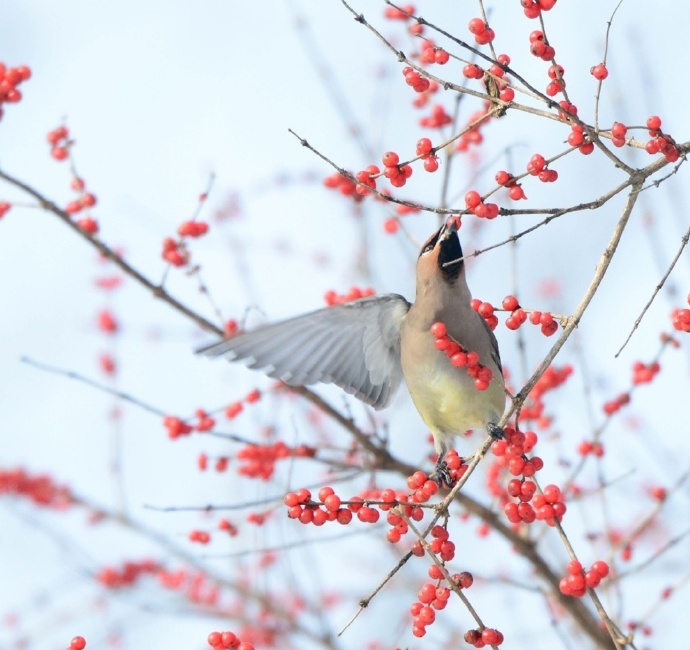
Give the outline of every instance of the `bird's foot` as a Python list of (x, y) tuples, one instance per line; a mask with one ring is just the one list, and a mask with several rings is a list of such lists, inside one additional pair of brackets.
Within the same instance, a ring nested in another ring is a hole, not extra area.
[(487, 431), (493, 440), (500, 440), (505, 437), (505, 433), (503, 429), (496, 424), (491, 422), (487, 424)]
[(455, 481), (452, 476), (451, 471), (446, 462), (443, 455), (440, 455), (434, 470), (430, 476), (430, 479), (437, 483), (440, 487), (451, 487), (454, 485)]

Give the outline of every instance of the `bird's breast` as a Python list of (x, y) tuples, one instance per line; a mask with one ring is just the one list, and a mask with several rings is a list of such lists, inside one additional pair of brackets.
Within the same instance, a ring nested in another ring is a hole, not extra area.
[(469, 376), (464, 368), (455, 368), (444, 353), (436, 349), (431, 335), (425, 332), (418, 340), (413, 336), (407, 340), (403, 339), (401, 352), (402, 370), (412, 399), (422, 418), (433, 434), (446, 436), (462, 434), (469, 429), (485, 427), (488, 422), (498, 422), (504, 409), (505, 397), (502, 377), (498, 368), (492, 368), (495, 376), (487, 390), (479, 391), (474, 384), (474, 379)]

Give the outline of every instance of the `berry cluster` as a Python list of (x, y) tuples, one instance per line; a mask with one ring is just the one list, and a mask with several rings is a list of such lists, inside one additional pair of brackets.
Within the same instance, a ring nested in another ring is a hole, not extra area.
[(211, 536), (209, 532), (195, 529), (190, 532), (188, 536), (189, 541), (194, 543), (207, 544), (211, 541)]
[(85, 638), (80, 636), (73, 637), (67, 650), (84, 650), (87, 644)]
[(17, 87), (32, 76), (31, 69), (25, 65), (21, 65), (15, 68), (8, 68), (5, 63), (0, 62), (0, 120), (4, 113), (3, 104), (8, 103), (16, 103), (22, 100), (22, 93)]
[[(542, 333), (546, 336), (551, 336), (558, 330), (558, 323), (550, 312), (531, 311), (528, 318), (526, 311), (520, 307), (519, 303), (516, 297), (512, 295), (507, 295), (502, 302), (502, 308), (507, 311), (511, 312), (505, 322), (506, 327), (511, 330), (516, 330), (528, 320), (534, 325), (539, 325)], [(473, 309), (479, 313), (486, 321), (490, 328), (494, 331), (499, 321), (495, 315), (495, 308), (491, 303), (482, 301), (476, 298), (471, 303)]]
[(69, 487), (58, 485), (51, 477), (44, 475), (31, 475), (23, 469), (4, 470), (0, 471), (0, 495), (8, 495), (28, 497), (34, 504), (59, 510), (67, 509), (74, 502)]
[[(654, 361), (647, 364), (639, 361), (633, 363), (632, 385), (637, 386), (651, 382), (661, 370), (660, 362)], [(604, 403), (603, 408), (604, 413), (609, 417), (618, 411), (624, 406), (630, 403), (631, 399), (631, 392), (623, 392), (611, 400)], [(670, 344), (677, 343), (670, 337), (662, 337), (662, 341), (664, 345), (668, 343)]]
[(527, 173), (533, 176), (537, 176), (539, 180), (546, 183), (549, 182), (555, 182), (558, 178), (558, 172), (547, 167), (548, 163), (541, 154), (537, 153), (532, 156), (526, 167)]
[(175, 416), (165, 416), (163, 419), (163, 425), (167, 430), (169, 439), (176, 439), (179, 437), (191, 434), (194, 429), (194, 426), (188, 424), (180, 418)]
[(440, 47), (437, 46), (429, 39), (421, 41), (421, 51), (419, 57), (420, 63), (428, 65), (433, 64), (445, 65), (449, 61), (450, 57), (449, 53)]
[(530, 53), (538, 58), (548, 62), (552, 61), (555, 57), (555, 49), (549, 44), (543, 32), (539, 30), (534, 30), (529, 34), (530, 49)]
[(413, 68), (409, 66), (403, 67), (402, 73), (405, 79), (406, 84), (411, 87), (416, 93), (424, 93), (430, 89), (431, 83), (429, 79), (423, 76)]
[(431, 100), (433, 95), (439, 91), (440, 86), (437, 82), (432, 80), (428, 80), (429, 82), (427, 90), (422, 92), (418, 92), (416, 96), (412, 102), (413, 107), (420, 109), (426, 106)]
[(479, 66), (473, 63), (468, 63), (463, 68), (462, 73), (465, 78), (472, 79), (484, 79), (484, 70)]
[(609, 567), (607, 563), (603, 561), (595, 561), (590, 569), (585, 572), (581, 563), (576, 560), (571, 560), (568, 564), (566, 568), (568, 575), (560, 580), (559, 587), (560, 591), (565, 595), (580, 598), (586, 594), (587, 588), (594, 589), (599, 585), (602, 579), (607, 577), (609, 573)]
[(357, 183), (350, 178), (338, 172), (335, 173), (326, 177), (323, 182), (325, 187), (339, 191), (341, 195), (353, 198), (356, 202), (363, 200), (364, 196), (363, 194), (356, 191)]
[(212, 430), (215, 426), (216, 420), (208, 415), (208, 413), (203, 409), (197, 409), (195, 412), (195, 416), (198, 420), (198, 423), (194, 427), (195, 430), (199, 432), (204, 432)]
[(400, 8), (390, 6), (385, 9), (384, 13), (384, 17), (391, 20), (400, 20), (404, 21), (410, 19), (410, 15), (413, 15), (415, 12), (415, 7), (411, 4), (407, 4), (409, 5), (404, 5)]
[(446, 587), (435, 586), (433, 583), (425, 583), (418, 592), (418, 600), (411, 605), (410, 612), (413, 617), (413, 625), (412, 632), (415, 637), (421, 637), (425, 636), (427, 626), (433, 624), (436, 618), (436, 611), (440, 611), (446, 607), (452, 591)]
[(633, 385), (638, 385), (646, 383), (650, 383), (659, 372), (661, 368), (658, 360), (648, 364), (638, 361), (633, 364), (633, 376), (632, 381)]
[[(538, 177), (541, 182), (555, 182), (558, 178), (558, 172), (547, 167), (548, 163), (541, 154), (534, 154), (527, 165), (527, 174)], [(505, 170), (500, 170), (495, 177), (498, 184), (508, 189), (509, 197), (513, 200), (519, 200), (527, 198), (522, 187), (518, 182), (517, 178)]]
[(12, 204), (6, 201), (0, 201), (0, 219), (11, 209), (12, 205)]
[(69, 139), (69, 130), (63, 125), (49, 132), (47, 136), (48, 143), (51, 145), (51, 156), (58, 161), (65, 161), (69, 156), (69, 149), (73, 143)]
[(624, 406), (630, 403), (630, 393), (621, 393), (615, 398), (604, 403), (602, 409), (606, 415), (610, 416), (617, 412)]
[[(432, 624), (436, 619), (436, 611), (444, 610), (448, 603), (451, 593), (451, 589), (441, 586), (444, 575), (436, 564), (432, 564), (429, 568), (428, 573), (430, 578), (437, 583), (424, 583), (418, 593), (418, 600), (411, 605), (410, 612), (413, 617), (413, 636), (422, 637), (426, 635), (426, 627)], [(468, 571), (450, 576), (454, 587), (465, 590), (473, 585), (473, 577)], [(436, 531), (438, 536), (432, 541), (432, 545), (437, 544), (437, 540), (446, 536), (441, 531), (445, 531), (442, 526), (437, 526), (432, 530), (441, 529)], [(419, 555), (423, 555), (424, 551), (418, 541), (417, 546), (422, 549)]]
[(545, 406), (543, 400), (544, 395), (563, 384), (573, 374), (573, 366), (567, 364), (559, 369), (555, 366), (549, 366), (530, 392), (528, 400), (523, 406), (521, 410), (519, 419), (520, 423), (531, 421), (536, 421), (541, 428), (545, 428), (549, 426), (551, 419), (543, 414)]
[[(72, 180), (70, 186), (73, 191), (77, 194), (77, 198), (71, 201), (65, 206), (64, 211), (71, 216), (73, 216), (96, 205), (97, 200), (94, 194), (85, 191), (85, 183), (82, 178), (75, 176)], [(90, 216), (80, 218), (76, 223), (86, 232), (90, 234), (96, 234), (99, 229), (98, 223)]]
[(481, 364), (477, 353), (473, 351), (469, 351), (447, 334), (447, 329), (445, 324), (441, 322), (437, 322), (432, 325), (430, 329), (431, 334), (435, 337), (435, 345), (436, 349), (443, 351), (450, 360), (453, 366), (459, 368), (465, 368), (468, 375), (474, 379), (474, 384), (477, 389), (481, 391), (488, 389), (493, 376), (491, 369)]
[(421, 157), (425, 171), (433, 173), (438, 170), (439, 164), (438, 158), (435, 153), (431, 140), (428, 138), (422, 138), (418, 140), (416, 147), (416, 154)]
[(124, 562), (122, 566), (118, 568), (114, 567), (104, 567), (97, 573), (96, 577), (97, 581), (106, 587), (111, 588), (119, 588), (132, 586), (143, 576), (148, 575), (157, 574), (161, 567), (155, 562), (151, 560), (137, 561), (139, 562), (132, 561)]
[(495, 33), (482, 18), (475, 17), (470, 20), (468, 24), (468, 31), (473, 34), (475, 39), (475, 42), (480, 45), (484, 45), (492, 42), (495, 38)]
[(233, 419), (239, 415), (244, 409), (243, 402), (248, 405), (256, 403), (261, 399), (261, 393), (258, 389), (254, 389), (247, 394), (243, 400), (233, 402), (226, 407), (224, 412), (226, 417), (229, 419)]
[(561, 490), (555, 485), (547, 485), (542, 494), (536, 494), (536, 484), (531, 481), (516, 479), (511, 479), (508, 484), (507, 492), (512, 498), (517, 498), (518, 502), (510, 502), (505, 505), (504, 511), (509, 521), (514, 524), (524, 523), (530, 524), (537, 520), (544, 521), (551, 526), (555, 525), (555, 521), (561, 521), (566, 511), (566, 506), (562, 499)]
[(384, 166), (384, 170), (383, 174), (394, 187), (401, 187), (405, 185), (407, 181), (411, 176), (413, 171), (409, 164), (400, 164), (399, 156), (395, 151), (390, 151), (383, 154), (382, 158), (382, 162)]
[(331, 289), (324, 294), (324, 300), (328, 306), (334, 306), (350, 302), (375, 295), (373, 288), (361, 288), (352, 286), (346, 294), (339, 294)]
[[(588, 140), (583, 127), (577, 124), (571, 124), (571, 131), (567, 138), (568, 144), (574, 147), (577, 147), (580, 152), (584, 155), (588, 155), (592, 153), (594, 149), (594, 143)], [(575, 108), (571, 106), (570, 109)]]
[(420, 118), (419, 123), (421, 127), (436, 129), (439, 129), (447, 125), (452, 123), (452, 117), (447, 112), (443, 106), (439, 104), (437, 104), (432, 107), (430, 116)]
[(504, 640), (503, 634), (498, 630), (491, 628), (486, 628), (482, 629), (476, 629), (468, 630), (463, 637), (465, 642), (477, 648), (482, 648), (486, 646), (497, 646), (502, 644)]
[(200, 571), (192, 573), (185, 569), (180, 569), (172, 571), (161, 569), (158, 574), (157, 578), (162, 587), (183, 593), (187, 600), (196, 605), (217, 606), (219, 601), (220, 593), (218, 586), (210, 581), (208, 575)]
[[(286, 494), (284, 502), (288, 509), (288, 517), (298, 520), (302, 523), (320, 526), (329, 521), (335, 521), (344, 525), (349, 524), (355, 515), (363, 523), (375, 523), (379, 521), (381, 512), (387, 513), (387, 522), (391, 527), (387, 534), (388, 542), (397, 543), (409, 531), (406, 518), (416, 521), (421, 521), (425, 515), (420, 505), (429, 501), (439, 490), (438, 484), (422, 471), (417, 471), (406, 480), (410, 493), (389, 488), (383, 489), (371, 488), (345, 501), (329, 486), (321, 488), (318, 493), (318, 501), (312, 500), (311, 492), (305, 488)], [(446, 457), (447, 466), (453, 481), (459, 480), (468, 468), (456, 452), (452, 451)], [(447, 541), (447, 537), (438, 542), (438, 549), (432, 542), (432, 547), (446, 559), (451, 559), (454, 547), (442, 544)], [(417, 541), (412, 550), (415, 555), (424, 556), (424, 550)]]
[[(226, 471), (228, 467), (229, 463), (229, 458), (225, 456), (221, 456), (216, 458), (214, 467), (217, 472), (222, 473)], [(197, 460), (197, 465), (200, 471), (206, 471), (208, 468), (208, 463), (209, 459), (207, 453), (200, 453)]]
[[(537, 493), (537, 484), (530, 479), (545, 466), (540, 456), (527, 457), (526, 454), (532, 451), (538, 440), (537, 436), (533, 431), (522, 432), (510, 427), (505, 427), (505, 439), (495, 441), (490, 448), (496, 459), (495, 464), (491, 466), (488, 478), (490, 491), (504, 500), (504, 512), (509, 521), (516, 525), (522, 523), (530, 524), (537, 520), (541, 520), (552, 526), (564, 516), (566, 508), (561, 491), (556, 485), (547, 485), (541, 493)], [(498, 476), (502, 469), (506, 469), (514, 478), (510, 480), (504, 494), (497, 482)]]
[(550, 11), (556, 4), (557, 0), (520, 0), (525, 16), (530, 19), (535, 19), (540, 17), (542, 11)]
[(206, 222), (189, 220), (184, 222), (178, 227), (177, 232), (180, 237), (188, 237), (197, 238), (204, 235), (208, 232), (209, 225)]
[(551, 80), (547, 85), (545, 91), (548, 96), (552, 97), (565, 89), (566, 83), (564, 78), (565, 70), (562, 65), (552, 64), (547, 70), (547, 75)]
[(311, 491), (305, 488), (300, 489), (295, 492), (289, 492), (284, 498), (284, 503), (288, 509), (288, 517), (299, 521), (304, 524), (312, 523), (318, 527), (329, 521), (336, 521), (342, 525), (346, 525), (350, 523), (353, 517), (353, 512), (358, 512), (361, 521), (368, 521), (373, 518), (368, 511), (376, 514), (375, 520), (378, 520), (378, 512), (370, 508), (362, 511), (363, 503), (351, 503), (349, 507), (343, 508), (341, 499), (331, 487), (323, 487), (319, 492), (320, 504), (311, 500)]
[(190, 253), (184, 241), (186, 237), (197, 238), (202, 236), (208, 232), (208, 224), (205, 222), (192, 221), (191, 220), (182, 223), (178, 228), (178, 234), (181, 239), (179, 240), (169, 237), (164, 238), (161, 256), (164, 260), (173, 266), (180, 267), (187, 265), (189, 263)]
[(163, 239), (163, 248), (161, 256), (164, 260), (173, 266), (180, 267), (185, 266), (189, 260), (189, 252), (183, 242), (179, 242), (169, 236)]
[(651, 155), (662, 153), (669, 162), (674, 162), (678, 160), (680, 154), (673, 139), (667, 134), (663, 134), (661, 127), (661, 119), (657, 116), (650, 116), (647, 120), (646, 125), (651, 138), (647, 143), (645, 147), (646, 151)]
[(265, 481), (269, 480), (274, 474), (277, 461), (292, 458), (313, 458), (316, 454), (316, 448), (305, 445), (300, 445), (296, 447), (290, 447), (280, 440), (272, 444), (261, 445), (255, 444), (247, 445), (238, 450), (236, 457), (240, 464), (237, 470), (239, 475), (251, 478), (258, 478)]
[(480, 218), (493, 219), (497, 217), (499, 213), (499, 208), (497, 204), (493, 203), (485, 203), (479, 193), (474, 190), (470, 190), (465, 195), (465, 204), (468, 211)]
[(604, 447), (601, 442), (594, 440), (596, 441), (583, 440), (578, 446), (577, 451), (582, 457), (586, 456), (591, 455), (599, 458), (604, 456), (605, 451)]
[(357, 183), (354, 191), (359, 195), (363, 197), (371, 193), (371, 190), (376, 190), (376, 179), (381, 173), (380, 168), (376, 165), (373, 164), (368, 166), (363, 170), (357, 172), (355, 176)]
[(229, 649), (236, 650), (254, 650), (254, 645), (246, 641), (242, 641), (234, 633), (229, 631), (223, 632), (214, 631), (209, 634), (208, 639), (208, 644), (215, 650)]
[[(195, 412), (195, 416), (198, 420), (197, 424), (193, 425), (189, 424), (179, 417), (171, 416), (165, 416), (163, 420), (164, 425), (168, 431), (168, 435), (172, 439), (185, 435), (190, 435), (192, 431), (205, 432), (213, 429), (216, 423), (215, 419), (209, 416), (205, 410), (198, 408)], [(254, 389), (247, 394), (243, 399), (233, 402), (226, 407), (224, 412), (227, 419), (233, 419), (239, 415), (244, 409), (244, 404), (253, 404), (259, 401), (262, 395), (258, 389)]]
[(223, 518), (218, 521), (218, 529), (226, 532), (232, 537), (237, 536), (239, 532), (238, 528), (227, 519)]

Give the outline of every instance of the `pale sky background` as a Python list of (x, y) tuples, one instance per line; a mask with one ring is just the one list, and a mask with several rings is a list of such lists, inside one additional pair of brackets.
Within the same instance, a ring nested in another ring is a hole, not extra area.
[[(105, 242), (125, 249), (127, 259), (153, 280), (162, 278), (161, 241), (191, 216), (212, 172), (217, 178), (204, 215), (208, 220), (232, 193), (239, 193), (243, 215), (191, 245), (211, 293), (226, 317), (241, 317), (248, 307), (258, 307), (269, 321), (323, 306), (323, 292), (357, 284), (412, 297), (415, 245), (382, 233), (386, 211), (367, 202), (359, 228), (348, 205), (320, 184), (330, 169), (287, 133), (290, 127), (343, 167), (361, 169), (389, 149), (409, 152), (423, 132), (394, 58), (335, 0), (242, 2), (162, 0), (117, 2), (6, 0), (0, 6), (0, 62), (33, 68), (19, 105), (7, 105), (0, 126), (0, 166), (63, 206), (70, 198), (68, 168), (51, 160), (45, 135), (65, 120), (74, 138), (76, 167), (100, 202), (95, 212)], [(48, 213), (15, 207), (0, 222), (0, 369), (0, 466), (44, 471), (99, 503), (115, 508), (122, 496), (138, 521), (161, 530), (195, 555), (269, 547), (269, 530), (248, 528), (240, 541), (203, 548), (185, 543), (187, 531), (200, 524), (198, 514), (155, 514), (142, 505), (201, 505), (277, 495), (306, 481), (302, 475), (272, 485), (240, 484), (232, 473), (199, 475), (194, 466), (200, 450), (213, 455), (232, 452), (220, 442), (190, 438), (169, 444), (158, 418), (127, 405), (118, 430), (107, 417), (114, 400), (72, 381), (21, 364), (22, 355), (102, 381), (96, 359), (108, 344), (94, 326), (96, 312), (108, 303), (123, 324), (114, 350), (120, 364), (118, 388), (164, 411), (180, 415), (223, 404), (270, 384), (261, 374), (196, 358), (191, 351), (208, 337), (131, 282), (110, 297), (94, 290), (92, 280), (113, 270), (99, 264), (93, 251)], [(83, 532), (83, 513), (53, 516), (5, 499), (0, 501), (0, 616), (17, 613), (17, 627), (0, 627), (0, 648), (25, 635), (31, 648), (62, 648), (75, 633), (86, 635), (90, 647), (106, 647), (109, 634), (124, 633), (123, 647), (202, 648), (208, 631), (233, 625), (193, 616), (154, 587), (123, 594), (104, 612), (97, 607), (97, 591), (82, 571), (157, 552), (155, 546), (110, 527)], [(672, 307), (683, 307), (690, 285), (689, 255), (686, 251), (668, 285), (679, 293), (662, 292), (622, 357), (613, 357), (676, 251), (688, 223), (687, 171), (644, 196), (603, 287), (577, 334), (556, 362), (578, 362), (578, 342), (588, 363), (548, 404), (562, 438), (542, 452), (551, 462), (543, 482), (562, 480), (568, 472), (557, 465), (589, 431), (588, 406), (599, 424), (602, 403), (629, 387), (631, 363), (652, 360)], [(685, 3), (624, 1), (612, 26), (608, 78), (600, 109), (601, 125), (617, 120), (640, 126), (652, 112), (662, 116), (665, 130), (686, 141), (688, 95), (683, 74), (690, 11)], [(660, 378), (636, 392), (633, 406), (608, 431), (605, 476), (620, 483), (612, 495), (612, 523), (620, 526), (649, 509), (642, 486), (673, 483), (688, 456), (688, 350), (666, 353)], [(521, 302), (554, 311), (571, 311), (586, 287), (623, 204), (617, 199), (600, 211), (563, 218), (520, 242), (517, 263)], [(364, 537), (360, 548), (348, 542), (294, 551), (272, 576), (279, 590), (298, 582), (349, 588), (352, 599), (328, 614), (327, 625), (338, 629), (396, 560)], [(615, 3), (586, 0), (575, 4), (562, 1), (545, 21), (581, 116), (592, 119), (595, 85), (588, 68), (602, 60), (605, 29)], [(563, 128), (522, 117), (497, 121), (488, 129), (479, 168), (510, 168), (502, 151), (509, 146), (517, 169), (536, 151), (553, 156), (566, 134)], [(555, 166), (562, 175), (559, 184), (525, 186), (530, 205), (554, 207), (592, 199), (621, 180), (601, 158), (587, 161), (571, 156)], [(414, 641), (404, 615), (420, 581), (417, 567), (397, 584), (411, 588), (402, 603), (386, 591), (341, 641), (343, 650), (360, 648), (381, 616), (392, 622), (383, 647), (433, 648), (434, 627), (424, 641)], [(497, 50), (510, 53), (516, 68), (538, 86), (544, 85), (546, 64), (527, 55), (527, 36), (537, 23), (521, 19), (518, 0), (511, 11), (496, 16)], [(659, 590), (688, 568), (686, 549), (630, 583), (621, 622), (642, 615), (658, 600)], [(512, 289), (510, 253), (505, 246), (468, 265), (473, 293), (496, 304)], [(393, 451), (413, 463), (424, 456), (423, 427), (405, 394), (382, 417), (391, 426)], [(422, 16), (465, 38), (467, 20), (478, 13), (476, 3), (418, 2)], [(503, 629), (514, 630), (517, 592), (490, 585), (475, 596)], [(494, 562), (473, 564), (487, 578), (508, 573), (526, 582), (530, 573), (493, 537)], [(166, 285), (173, 294), (211, 319), (214, 313), (184, 273), (174, 269)], [(674, 647), (679, 596), (651, 622), (658, 633), (649, 647)], [(276, 408), (267, 400), (224, 429), (252, 438)], [(503, 240), (513, 226), (505, 219), (466, 234), (465, 251)], [(278, 416), (288, 441), (312, 442), (303, 414), (282, 405)], [(354, 5), (386, 35), (401, 37), (401, 26), (383, 20), (383, 3), (366, 0)], [(440, 178), (418, 172), (406, 196), (437, 201)], [(521, 378), (514, 336), (501, 326), (497, 332), (505, 363)], [(504, 647), (558, 647), (555, 636), (538, 637), (524, 629)], [(528, 331), (528, 371), (543, 357), (551, 342)], [(374, 151), (374, 159), (364, 155), (342, 118), (351, 113)], [(255, 555), (210, 564), (229, 575), (255, 566)], [(455, 193), (460, 197), (476, 167), (459, 161), (453, 169)], [(431, 216), (406, 220), (416, 241), (422, 241), (436, 224)], [(284, 523), (282, 541), (342, 532), (299, 528)], [(601, 514), (573, 510), (572, 530), (596, 526)], [(688, 521), (688, 489), (669, 505), (678, 522)], [(370, 241), (369, 275), (356, 264), (361, 236)], [(476, 557), (475, 521), (466, 528), (466, 558)], [(124, 467), (118, 482), (108, 471), (118, 447)], [(603, 552), (575, 535), (588, 562)], [(545, 279), (563, 287), (560, 298), (544, 298)], [(0, 200), (26, 200), (0, 184)], [(345, 583), (333, 556), (345, 564), (352, 583)], [(310, 562), (317, 577), (294, 577)], [(459, 78), (459, 65), (436, 70)], [(629, 161), (640, 166), (652, 159), (640, 153)], [(338, 391), (324, 391), (335, 404), (343, 404)], [(520, 231), (534, 220), (523, 216), (514, 225)], [(366, 411), (354, 404), (354, 415), (366, 423)], [(565, 557), (554, 538), (551, 557)], [(493, 171), (476, 184), (489, 188)], [(482, 494), (481, 476), (472, 488)]]

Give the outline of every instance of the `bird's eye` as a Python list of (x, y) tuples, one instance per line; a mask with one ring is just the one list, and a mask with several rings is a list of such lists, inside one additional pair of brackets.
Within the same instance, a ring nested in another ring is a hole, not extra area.
[(430, 243), (423, 249), (422, 254), (426, 254), (430, 252), (434, 249), (434, 245), (431, 243)]

